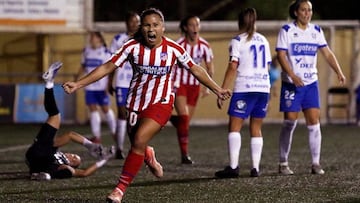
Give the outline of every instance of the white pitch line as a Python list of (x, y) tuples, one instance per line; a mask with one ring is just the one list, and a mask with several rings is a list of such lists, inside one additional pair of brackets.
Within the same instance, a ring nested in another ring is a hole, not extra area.
[(29, 147), (31, 145), (16, 145), (18, 146), (14, 146), (0, 149), (0, 153), (8, 152), (12, 151), (16, 151), (25, 149)]

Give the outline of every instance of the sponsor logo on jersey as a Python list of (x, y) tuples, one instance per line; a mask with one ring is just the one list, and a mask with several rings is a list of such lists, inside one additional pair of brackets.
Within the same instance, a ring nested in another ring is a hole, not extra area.
[(318, 47), (317, 44), (309, 43), (294, 43), (292, 44), (291, 45), (292, 55), (297, 56), (315, 56), (317, 52)]
[(299, 64), (301, 62), (302, 58), (297, 59), (299, 58), (295, 58), (296, 65), (297, 64)]
[(317, 74), (314, 72), (306, 72), (308, 73), (304, 73), (304, 78), (309, 79), (313, 78), (314, 74), (315, 75)]
[(102, 63), (102, 60), (97, 59), (93, 59), (89, 58), (85, 60), (85, 62), (84, 66), (87, 68), (94, 68), (99, 66), (102, 65), (103, 61)]
[(267, 80), (269, 76), (268, 74), (254, 73), (256, 74), (254, 74), (251, 76), (240, 76), (240, 77), (245, 79), (246, 80), (260, 81)]
[(160, 75), (165, 75), (170, 72), (170, 66), (155, 66), (141, 65), (143, 66), (138, 65), (136, 66), (139, 73), (153, 75), (157, 75), (162, 76)]
[(246, 88), (254, 88), (267, 89), (271, 87), (269, 85), (261, 84), (246, 84), (246, 86), (245, 84)]

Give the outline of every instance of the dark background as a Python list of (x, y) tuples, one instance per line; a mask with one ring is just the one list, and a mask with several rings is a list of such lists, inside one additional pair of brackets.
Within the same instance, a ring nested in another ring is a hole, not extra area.
[[(236, 20), (239, 11), (247, 7), (254, 7), (258, 11), (258, 20), (285, 20), (288, 16), (288, 7), (292, 1), (290, 0), (190, 0), (133, 0), (94, 0), (95, 3), (94, 8), (94, 15), (95, 21), (102, 21), (106, 22), (113, 21), (123, 21), (125, 13), (130, 10), (135, 11), (139, 13), (143, 10), (149, 7), (155, 7), (160, 9), (164, 13), (166, 20), (176, 21), (189, 14), (196, 14), (203, 20)], [(331, 20), (360, 19), (360, 13), (359, 8), (356, 3), (359, 2), (356, 0), (312, 0), (314, 14), (312, 19), (321, 20)]]

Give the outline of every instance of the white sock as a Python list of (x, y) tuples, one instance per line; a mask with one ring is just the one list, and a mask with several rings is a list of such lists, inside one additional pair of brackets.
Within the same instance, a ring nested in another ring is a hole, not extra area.
[(241, 134), (238, 132), (230, 132), (228, 135), (228, 146), (229, 152), (230, 166), (233, 170), (234, 169), (239, 166), (238, 165), (240, 151), (241, 145)]
[(95, 144), (93, 143), (89, 140), (85, 138), (84, 137), (83, 144), (88, 150), (92, 149), (92, 146)]
[(288, 157), (290, 152), (293, 135), (293, 133), (295, 129), (297, 124), (297, 120), (294, 121), (290, 120), (284, 120), (282, 128), (280, 133), (279, 142), (279, 149), (280, 163), (287, 163), (288, 161)]
[(46, 81), (45, 87), (48, 89), (52, 89), (54, 86), (54, 81)]
[(263, 145), (263, 137), (251, 137), (251, 143), (250, 141), (251, 149), (251, 155), (253, 167), (254, 168), (258, 171), (259, 171), (259, 168), (261, 157)]
[(307, 127), (309, 131), (309, 143), (312, 159), (312, 164), (317, 165), (321, 164), (320, 163), (320, 159), (321, 143), (322, 135), (321, 137), (320, 123), (316, 124), (307, 126)]
[(119, 119), (117, 122), (117, 143), (118, 149), (123, 150), (123, 148), (126, 132), (127, 123), (126, 120)]
[(101, 136), (101, 120), (100, 113), (97, 111), (95, 111), (90, 113), (90, 122), (93, 135), (97, 138), (100, 138)]
[(112, 134), (113, 135), (115, 135), (116, 129), (116, 121), (114, 113), (112, 109), (109, 109), (107, 113), (105, 115), (106, 120)]

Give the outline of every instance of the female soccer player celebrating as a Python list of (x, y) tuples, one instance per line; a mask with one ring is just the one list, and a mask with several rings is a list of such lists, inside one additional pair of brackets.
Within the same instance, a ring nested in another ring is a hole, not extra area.
[[(94, 137), (90, 139), (94, 142), (99, 143), (101, 142), (101, 118), (100, 114), (98, 110), (98, 106), (100, 106), (102, 111), (105, 115), (106, 120), (113, 136), (116, 130), (116, 123), (115, 116), (113, 111), (110, 107), (110, 100), (109, 96), (107, 92), (108, 82), (108, 77), (104, 77), (90, 85), (85, 88), (85, 96), (86, 104), (90, 111), (90, 121), (92, 132)], [(83, 73), (89, 73), (95, 69), (98, 66), (106, 62), (110, 58), (111, 54), (108, 50), (106, 46), (105, 40), (103, 36), (100, 32), (90, 32), (90, 41), (89, 45), (84, 48), (82, 56), (82, 66), (78, 73), (79, 78)]]
[(125, 43), (124, 46), (117, 51), (108, 62), (98, 67), (92, 72), (77, 82), (68, 82), (63, 85), (64, 89), (67, 93), (71, 93), (113, 72), (117, 67), (121, 67), (123, 63), (129, 60), (132, 65), (134, 72), (134, 76), (131, 82), (127, 101), (128, 121), (131, 148), (125, 160), (124, 167), (117, 186), (107, 198), (107, 202), (121, 202), (126, 189), (132, 181), (140, 169), (144, 161), (149, 167), (152, 173), (157, 177), (162, 177), (163, 173), (162, 166), (157, 162), (153, 148), (148, 145), (149, 141), (156, 135), (167, 122), (171, 115), (174, 100), (172, 92), (171, 69), (177, 62), (181, 63), (183, 67), (189, 70), (197, 79), (211, 90), (222, 100), (228, 99), (231, 95), (230, 90), (225, 90), (219, 87), (209, 76), (203, 68), (195, 64), (187, 52), (178, 44), (168, 38), (164, 37), (164, 18), (162, 12), (154, 8), (150, 8), (142, 12), (140, 19), (140, 27), (134, 38)]
[[(240, 34), (231, 40), (230, 47), (230, 59), (223, 83), (222, 87), (227, 89), (232, 85), (235, 79), (234, 92), (228, 109), (229, 119), (229, 125), (228, 144), (230, 164), (223, 170), (216, 172), (215, 176), (219, 178), (233, 178), (239, 176), (239, 169), (238, 164), (241, 145), (241, 136), (240, 131), (246, 118), (250, 116), (251, 153), (252, 163), (252, 168), (250, 172), (250, 176), (255, 177), (259, 176), (259, 165), (261, 157), (263, 142), (261, 128), (263, 119), (266, 115), (270, 89), (270, 83), (268, 70), (271, 62), (271, 56), (269, 44), (266, 38), (261, 34), (256, 32), (255, 22), (257, 17), (256, 10), (252, 8), (249, 8), (239, 13), (238, 24)], [(220, 109), (223, 105), (222, 100), (218, 100), (218, 105)]]
[(317, 70), (317, 52), (320, 51), (333, 70), (334, 70), (341, 84), (345, 84), (345, 77), (334, 54), (327, 45), (322, 29), (318, 26), (310, 23), (312, 15), (312, 3), (308, 0), (297, 0), (292, 3), (289, 9), (289, 13), (294, 22), (284, 25), (279, 32), (276, 48), (279, 62), (282, 68), (282, 83), (280, 99), (280, 111), (284, 112), (284, 123), (280, 135), (279, 150), (280, 154), (279, 173), (286, 175), (292, 175), (293, 171), (288, 167), (288, 156), (290, 151), (293, 133), (296, 127), (299, 111), (303, 111), (309, 133), (309, 142), (312, 159), (312, 166), (311, 170), (313, 174), (325, 174), (320, 165), (321, 133), (319, 120), (320, 116), (320, 109), (319, 92)]
[[(195, 110), (195, 108), (200, 92), (200, 82), (186, 69), (179, 67), (175, 69), (174, 80), (175, 80), (174, 84), (176, 86), (175, 108), (177, 112), (177, 116), (172, 116), (170, 120), (177, 129), (178, 142), (179, 142), (181, 154), (181, 164), (192, 164), (193, 162), (188, 154), (189, 130), (189, 126), (190, 120)], [(198, 16), (190, 15), (182, 20), (179, 26), (184, 36), (176, 41), (190, 54), (190, 56), (197, 65), (200, 65), (202, 61), (205, 61), (207, 72), (211, 77), (214, 71), (213, 54), (209, 44), (206, 40), (199, 36), (200, 26), (200, 20)], [(203, 88), (203, 96), (207, 96), (209, 92), (207, 88)]]

